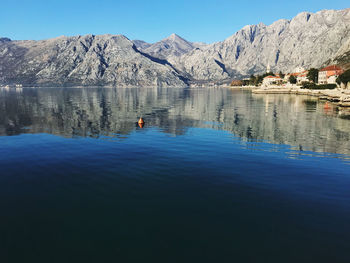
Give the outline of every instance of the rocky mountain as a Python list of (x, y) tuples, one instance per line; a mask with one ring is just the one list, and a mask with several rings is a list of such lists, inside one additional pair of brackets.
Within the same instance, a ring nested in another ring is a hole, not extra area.
[(341, 66), (346, 69), (350, 69), (350, 39), (348, 42), (344, 44), (334, 57), (326, 62), (325, 65), (336, 64), (337, 64)]
[(133, 42), (137, 48), (141, 50), (144, 49), (145, 49), (151, 46), (153, 44), (150, 44), (142, 40), (133, 40)]
[(149, 86), (186, 86), (185, 79), (168, 63), (152, 57), (139, 51), (132, 41), (121, 35), (102, 35), (98, 36), (90, 35), (82, 36), (66, 37), (64, 36), (53, 39), (38, 41), (12, 41), (5, 39), (0, 39), (0, 83), (21, 83), (25, 85), (87, 85), (91, 86), (96, 85), (126, 85)]
[(197, 48), (202, 48), (207, 45), (204, 43), (194, 43), (190, 42), (175, 34), (171, 34), (170, 36), (160, 41), (153, 44), (149, 44), (143, 41), (137, 40), (134, 41), (135, 45), (143, 52), (155, 57), (162, 59), (168, 59), (172, 57), (178, 57), (183, 55)]
[(315, 67), (320, 67), (324, 62), (333, 57), (347, 44), (350, 39), (350, 9), (340, 10), (341, 11), (329, 10), (320, 11), (314, 14), (305, 12), (298, 15), (291, 20), (280, 20), (268, 26), (263, 24), (245, 26), (244, 28), (222, 42), (215, 43), (207, 46), (202, 49), (193, 50), (179, 58), (170, 58), (169, 60), (176, 68), (187, 73), (197, 80), (216, 80), (228, 78), (239, 75), (245, 76), (254, 73), (263, 73), (266, 69), (267, 65), (270, 65), (273, 71), (291, 72), (298, 66), (302, 66), (306, 68)]
[(270, 25), (259, 24), (246, 26), (225, 40), (208, 45), (203, 43), (192, 43), (174, 34), (154, 44), (147, 43), (141, 40), (131, 41), (123, 35), (113, 35), (61, 37), (53, 39), (38, 41), (12, 41), (7, 38), (0, 38), (0, 84), (19, 83), (30, 85), (124, 85), (151, 86), (182, 86), (187, 85), (189, 81), (224, 81), (257, 73), (263, 73), (269, 65), (274, 72), (291, 72), (297, 67), (301, 66), (307, 68), (314, 67), (318, 68), (328, 63), (348, 63), (350, 51), (350, 9), (342, 10), (325, 10), (315, 13), (304, 12), (289, 20), (279, 20)]

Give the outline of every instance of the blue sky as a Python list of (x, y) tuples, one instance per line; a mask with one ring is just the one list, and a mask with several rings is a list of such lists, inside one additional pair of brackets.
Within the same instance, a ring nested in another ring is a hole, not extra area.
[(107, 33), (114, 34), (123, 34), (132, 39), (140, 39), (150, 42), (155, 42), (166, 37), (172, 33), (176, 33), (190, 41), (200, 41), (209, 43), (223, 40), (233, 34), (245, 25), (263, 23), (270, 24), (276, 20), (283, 18), (290, 19), (300, 12), (305, 11), (316, 12), (323, 9), (341, 9), (350, 7), (350, 0), (312, 0), (276, 1), (261, 1), (254, 0), (250, 1), (208, 0), (195, 1), (185, 0), (170, 1), (162, 0), (134, 1), (106, 0), (93, 1), (87, 0), (34, 0), (30, 1), (20, 0), (1, 0), (0, 29), (0, 36), (15, 39), (43, 39), (66, 35), (103, 34)]

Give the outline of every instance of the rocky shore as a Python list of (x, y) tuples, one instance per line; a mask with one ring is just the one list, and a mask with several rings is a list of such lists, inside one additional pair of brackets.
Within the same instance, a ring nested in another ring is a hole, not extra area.
[(269, 87), (265, 87), (253, 89), (251, 93), (258, 94), (290, 94), (305, 95), (317, 97), (320, 99), (330, 101), (336, 104), (341, 107), (350, 107), (350, 89), (343, 89), (339, 88), (330, 90), (318, 90), (302, 89), (298, 86), (287, 87), (275, 86), (271, 86)]

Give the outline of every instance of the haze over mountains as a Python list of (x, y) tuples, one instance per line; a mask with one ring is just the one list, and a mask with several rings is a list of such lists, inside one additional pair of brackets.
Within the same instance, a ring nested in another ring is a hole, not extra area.
[(189, 42), (174, 33), (167, 38), (153, 44), (138, 40), (132, 41), (121, 35), (93, 35), (66, 37), (64, 36), (52, 39), (36, 41), (29, 40), (15, 41), (5, 38), (0, 38), (0, 84), (20, 83), (24, 85), (42, 85), (46, 86), (71, 85), (117, 85), (140, 86), (185, 86), (190, 82), (225, 81), (264, 72), (269, 64), (274, 72), (291, 72), (300, 65), (306, 68), (315, 67), (320, 67), (326, 63), (342, 61), (346, 63), (350, 49), (350, 9), (343, 10), (326, 10), (315, 13), (301, 13), (291, 20), (279, 20), (268, 26), (263, 24), (246, 26), (224, 41), (211, 44)]

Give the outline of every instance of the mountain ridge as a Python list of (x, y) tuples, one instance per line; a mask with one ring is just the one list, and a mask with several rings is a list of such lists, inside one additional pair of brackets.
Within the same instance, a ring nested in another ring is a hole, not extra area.
[(269, 64), (273, 71), (292, 72), (294, 68), (301, 66), (306, 68), (315, 67), (320, 67), (326, 63), (335, 63), (350, 51), (350, 8), (340, 10), (323, 10), (315, 13), (303, 12), (291, 19), (280, 19), (269, 25), (261, 23), (254, 25), (247, 25), (224, 40), (210, 44), (189, 42), (175, 33), (155, 43), (150, 43), (140, 40), (131, 40), (123, 35), (110, 35), (60, 36), (55, 38), (43, 40), (11, 40), (7, 38), (0, 38), (0, 83), (21, 83), (29, 85), (92, 85), (181, 86), (188, 85), (189, 81), (222, 81), (247, 76), (251, 74), (263, 73)]
[(84, 85), (89, 86), (98, 85), (163, 86), (167, 86), (171, 85), (182, 86), (186, 85), (183, 77), (176, 72), (169, 64), (162, 61), (156, 61), (151, 57), (143, 55), (128, 38), (122, 35), (84, 35), (86, 36), (61, 37), (53, 39), (34, 41), (9, 41), (0, 44), (0, 82), (5, 83), (21, 83), (27, 85)]
[(207, 44), (202, 43), (190, 42), (186, 40), (180, 36), (174, 33), (171, 34), (171, 35), (155, 43), (147, 43), (143, 41), (137, 40), (133, 41), (137, 48), (146, 53), (152, 56), (162, 59), (166, 59), (171, 56), (179, 57), (183, 55), (196, 48), (199, 48)]
[[(179, 69), (190, 73), (194, 78), (199, 79), (218, 80), (232, 77), (232, 74), (226, 73), (230, 71), (243, 76), (259, 73), (266, 71), (267, 64), (271, 66), (272, 70), (277, 71), (292, 72), (295, 67), (302, 66), (307, 68), (314, 67), (319, 67), (326, 61), (334, 56), (350, 38), (350, 9), (340, 10), (341, 11), (329, 10), (325, 10), (315, 13), (304, 12), (299, 14), (291, 20), (279, 20), (267, 26), (262, 23), (255, 25), (247, 25), (233, 35), (223, 41), (212, 44), (200, 50), (191, 51), (180, 58), (168, 58)], [(226, 71), (217, 66), (218, 62), (226, 66)]]

